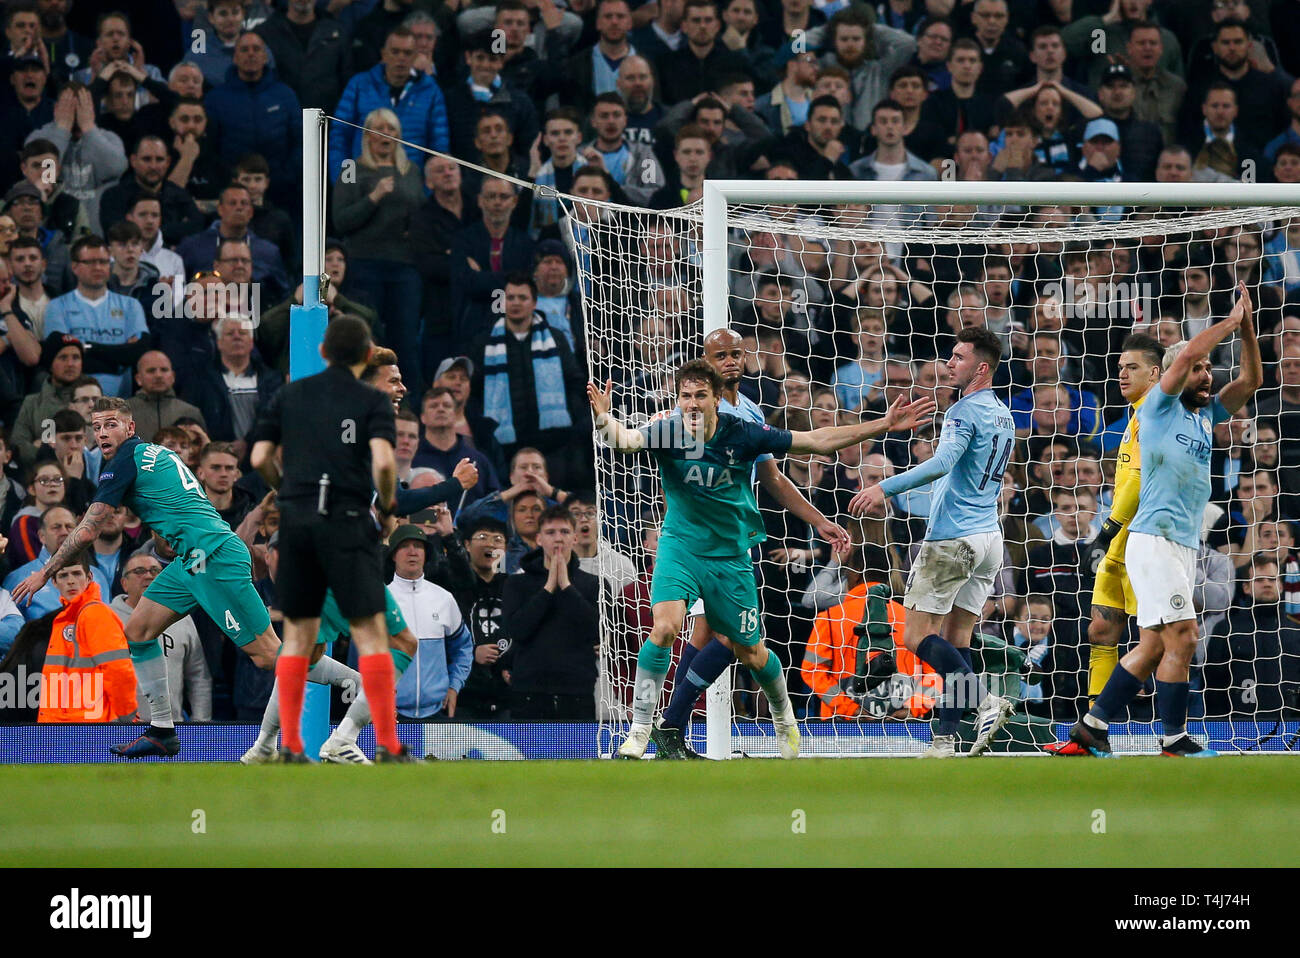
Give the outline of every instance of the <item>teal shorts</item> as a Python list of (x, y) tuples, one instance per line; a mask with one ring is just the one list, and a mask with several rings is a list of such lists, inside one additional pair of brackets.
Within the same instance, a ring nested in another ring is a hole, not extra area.
[(714, 632), (747, 647), (756, 645), (761, 639), (758, 596), (751, 557), (747, 552), (738, 556), (702, 557), (692, 554), (686, 546), (662, 538), (658, 546), (651, 587), (651, 603), (682, 600), (689, 609), (697, 598), (703, 601), (706, 620)]
[(171, 561), (146, 589), (143, 596), (181, 615), (189, 614), (197, 604), (236, 645), (243, 646), (253, 641), (271, 626), (268, 610), (253, 585), (251, 557), (243, 541), (233, 540), (225, 543), (210, 555), (187, 571), (179, 559)]
[[(327, 590), (321, 612), (317, 641), (318, 646), (335, 641), (344, 635), (350, 635), (350, 624), (343, 617), (332, 590)], [(385, 619), (389, 636), (396, 636), (407, 628), (404, 617), (391, 592), (385, 588)]]

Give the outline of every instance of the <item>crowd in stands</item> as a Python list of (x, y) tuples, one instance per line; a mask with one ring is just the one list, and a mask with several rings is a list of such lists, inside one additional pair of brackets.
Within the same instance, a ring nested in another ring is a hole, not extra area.
[[(92, 595), (124, 617), (169, 558), (127, 509), (104, 529), (81, 565), (19, 609), (7, 589), (52, 555), (87, 508), (103, 463), (88, 426), (97, 396), (128, 397), (141, 435), (174, 451), (253, 554), (258, 587), (274, 611), (277, 507), (246, 458), (254, 417), (289, 375), (291, 306), (301, 302), (302, 108), (329, 113), (325, 302), (331, 315), (361, 315), (395, 357), (378, 370), (399, 401), (397, 457), (404, 488), (451, 490), (401, 519), (387, 543), (394, 593), (405, 591), (423, 657), (398, 699), (404, 719), (594, 719), (601, 606), (632, 651), (645, 633), (659, 516), (598, 495), (585, 381), (608, 375), (650, 412), (671, 405), (669, 369), (699, 335), (698, 238), (667, 212), (696, 202), (705, 179), (1009, 182), (1214, 182), (1300, 183), (1300, 0), (159, 0), (9, 0), (2, 5), (0, 140), (0, 668), (39, 670), (68, 611)], [(974, 245), (815, 239), (793, 208), (733, 240), (731, 322), (750, 348), (741, 389), (779, 427), (802, 429), (877, 415), (896, 397), (935, 395), (948, 407), (941, 366), (959, 329), (983, 324), (1003, 338), (1005, 359), (995, 385), (1015, 414), (1019, 442), (1002, 487), (1007, 561), (979, 631), (1010, 651), (1027, 711), (1073, 721), (1086, 692), (1089, 575), (1081, 560), (1110, 507), (1115, 454), (1129, 417), (1113, 371), (1120, 342), (1138, 328), (1171, 345), (1225, 314), (1237, 281), (1252, 288), (1268, 380), (1253, 405), (1214, 431), (1213, 484), (1196, 598), (1204, 636), (1194, 669), (1195, 706), (1205, 715), (1269, 719), (1300, 716), (1300, 215), (1186, 235), (1170, 230), (1130, 240), (1071, 240), (1072, 225), (1120, 219), (1119, 208), (951, 206), (924, 210), (925, 222), (957, 230), (998, 222), (1059, 231), (1060, 241)], [(839, 563), (802, 523), (760, 496), (769, 535), (758, 556), (765, 629), (810, 717), (923, 717), (934, 700), (918, 662), (910, 696), (884, 711), (850, 695), (852, 629), (874, 580), (900, 593), (932, 503), (924, 488), (851, 525), (863, 563)], [(164, 644), (178, 707), (190, 720), (258, 720), (271, 682), (199, 612), (170, 630)], [(826, 515), (848, 524), (847, 500), (861, 487), (932, 456), (937, 428), (845, 450), (833, 459), (788, 455), (780, 467)], [(1058, 292), (1063, 279), (1096, 291), (1082, 320)], [(588, 341), (586, 320), (601, 309), (620, 343)], [(838, 217), (902, 223), (899, 211), (845, 207)], [(1125, 314), (1113, 290), (1144, 289), (1146, 314)], [(625, 249), (591, 252), (596, 228), (624, 237)], [(1214, 359), (1225, 377), (1237, 355), (1227, 346)], [(0, 710), (0, 720), (32, 720), (22, 709)], [(128, 704), (118, 675), (111, 708)]]

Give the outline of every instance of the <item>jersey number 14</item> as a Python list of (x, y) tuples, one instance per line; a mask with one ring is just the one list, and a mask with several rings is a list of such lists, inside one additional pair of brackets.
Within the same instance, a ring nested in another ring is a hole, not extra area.
[(992, 479), (1000, 480), (1007, 468), (1014, 442), (1014, 437), (1008, 437), (1004, 447), (1000, 449), (1000, 440), (996, 435), (992, 441), (992, 447), (978, 489), (983, 490)]

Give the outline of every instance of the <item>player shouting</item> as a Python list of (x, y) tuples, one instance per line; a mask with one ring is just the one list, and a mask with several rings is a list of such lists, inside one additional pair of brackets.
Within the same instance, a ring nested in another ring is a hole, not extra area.
[(732, 642), (738, 660), (749, 669), (768, 698), (782, 757), (793, 758), (798, 754), (799, 733), (778, 658), (766, 649), (759, 630), (759, 604), (749, 549), (766, 538), (750, 480), (755, 461), (763, 454), (810, 453), (826, 454), (891, 431), (913, 428), (932, 414), (936, 405), (930, 400), (893, 404), (881, 419), (850, 426), (825, 427), (808, 432), (792, 432), (750, 422), (717, 410), (724, 381), (705, 360), (692, 360), (676, 371), (677, 413), (638, 429), (630, 429), (611, 413), (612, 381), (602, 391), (592, 382), (587, 389), (598, 431), (609, 445), (623, 454), (649, 450), (658, 464), (667, 505), (651, 586), (653, 626), (639, 653), (634, 682), (633, 723), (617, 754), (622, 758), (639, 758), (644, 754), (671, 657), (671, 646), (680, 632), (688, 606), (701, 597), (708, 626)]
[[(696, 618), (689, 641), (684, 647), (678, 664), (674, 689), (659, 725), (652, 728), (651, 737), (658, 758), (667, 759), (701, 758), (685, 742), (684, 729), (695, 701), (736, 659), (727, 639), (715, 637), (698, 601), (690, 611)], [(763, 425), (764, 417), (759, 406), (738, 391), (744, 368), (745, 348), (741, 337), (730, 329), (718, 329), (708, 334), (704, 341), (704, 360), (720, 375), (723, 384), (718, 406), (719, 412)], [(777, 467), (775, 459), (768, 453), (757, 458), (753, 477), (781, 507), (805, 522), (840, 554), (847, 553), (851, 539), (845, 530), (822, 514)]]
[[(1211, 494), (1210, 469), (1213, 425), (1226, 420), (1247, 403), (1262, 383), (1262, 362), (1253, 324), (1253, 305), (1245, 284), (1238, 284), (1239, 298), (1227, 318), (1197, 334), (1191, 341), (1167, 348), (1162, 361), (1164, 372), (1139, 411), (1142, 478), (1137, 511), (1131, 523), (1125, 558), (1137, 604), (1139, 643), (1118, 664), (1087, 714), (1071, 729), (1070, 740), (1097, 757), (1111, 756), (1107, 724), (1118, 716), (1154, 672), (1158, 710), (1163, 727), (1161, 755), (1176, 757), (1210, 757), (1217, 754), (1194, 741), (1186, 731), (1190, 662), (1199, 637), (1193, 595), (1203, 515)], [(1210, 353), (1239, 327), (1241, 331), (1241, 367), (1237, 377), (1214, 396)]]
[(910, 572), (903, 604), (907, 610), (904, 646), (943, 677), (944, 686), (931, 746), (923, 757), (955, 757), (955, 736), (963, 709), (969, 704), (977, 704), (976, 735), (970, 755), (981, 755), (1010, 716), (1013, 703), (984, 689), (972, 667), (970, 636), (1001, 568), (1004, 548), (996, 504), (1015, 440), (1012, 413), (993, 393), (992, 380), (1002, 354), (997, 336), (981, 326), (962, 329), (945, 368), (948, 385), (961, 391), (961, 398), (946, 412), (939, 443), (932, 458), (909, 470), (862, 489), (849, 503), (849, 512), (858, 515), (882, 510), (886, 498), (935, 481), (925, 539)]

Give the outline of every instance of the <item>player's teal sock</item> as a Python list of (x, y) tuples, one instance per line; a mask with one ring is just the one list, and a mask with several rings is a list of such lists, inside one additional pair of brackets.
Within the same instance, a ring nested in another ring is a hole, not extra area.
[(1158, 679), (1155, 681), (1157, 710), (1163, 726), (1162, 744), (1166, 744), (1185, 733), (1189, 694), (1189, 682), (1164, 682)]
[(774, 715), (784, 713), (788, 707), (788, 691), (780, 661), (776, 655), (769, 650), (767, 659), (762, 667), (757, 670), (751, 668), (750, 671), (758, 684), (767, 696), (770, 708)]
[(638, 654), (634, 681), (633, 710), (633, 723), (637, 725), (649, 725), (653, 723), (654, 714), (659, 702), (667, 672), (671, 662), (671, 649), (662, 648), (647, 640), (642, 645)]
[(128, 642), (129, 655), (140, 688), (149, 704), (151, 725), (160, 728), (174, 728), (166, 671), (166, 662), (160, 643), (156, 638), (145, 642)]

